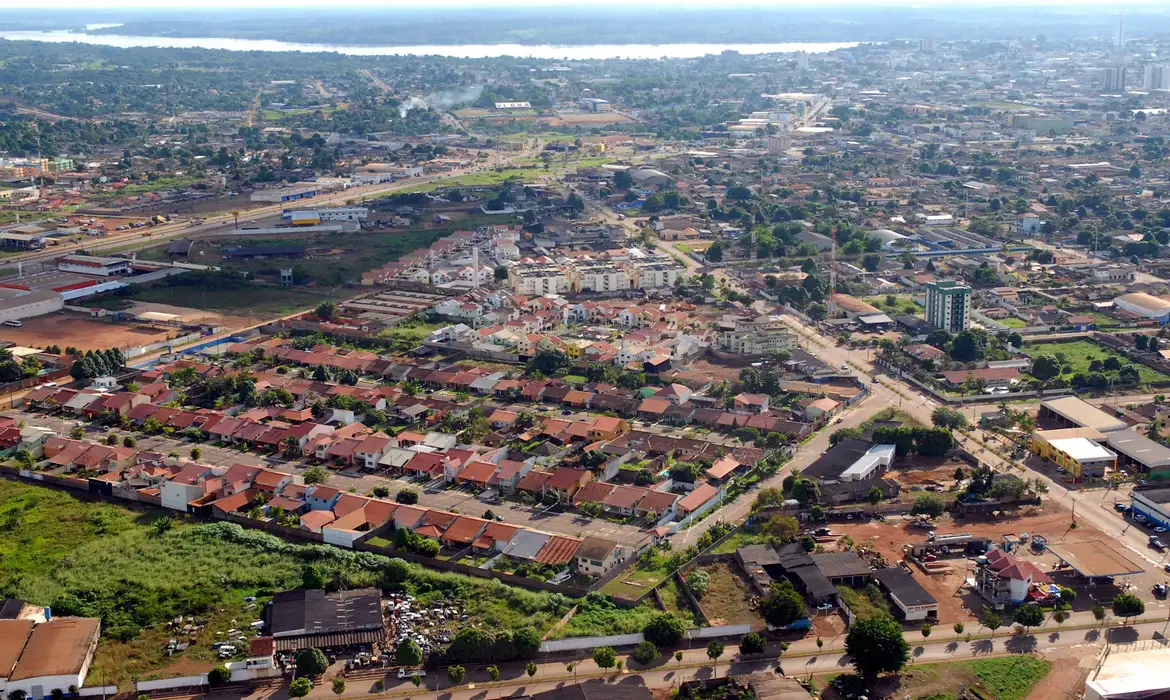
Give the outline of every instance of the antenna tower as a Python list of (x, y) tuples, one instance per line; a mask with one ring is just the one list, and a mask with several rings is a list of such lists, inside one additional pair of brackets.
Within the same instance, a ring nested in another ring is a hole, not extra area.
[(834, 318), (836, 313), (836, 306), (834, 298), (837, 272), (837, 226), (832, 227), (832, 241), (831, 256), (830, 277), (828, 295), (828, 318)]

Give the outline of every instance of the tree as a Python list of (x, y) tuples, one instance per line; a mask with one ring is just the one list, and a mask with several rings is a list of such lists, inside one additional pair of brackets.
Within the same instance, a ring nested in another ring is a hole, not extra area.
[(1057, 377), (1063, 372), (1063, 367), (1058, 358), (1050, 355), (1042, 355), (1034, 359), (1030, 372), (1033, 377), (1042, 381), (1047, 381)]
[(289, 689), (289, 696), (295, 698), (299, 698), (307, 696), (312, 691), (312, 684), (309, 678), (301, 676), (293, 680)]
[[(207, 683), (212, 688), (224, 685), (230, 681), (230, 670), (224, 665), (219, 665), (212, 669), (208, 674)], [(8, 697), (11, 699), (11, 695)]]
[(965, 626), (963, 622), (959, 622), (954, 624), (953, 629), (956, 634), (961, 634), (965, 631)]
[(883, 497), (883, 493), (881, 489), (875, 486), (868, 491), (868, 499), (871, 504), (876, 507), (879, 504)]
[(395, 498), (396, 502), (406, 505), (412, 505), (417, 504), (419, 497), (418, 493), (409, 489), (402, 489), (396, 494)]
[(1016, 623), (1023, 626), (1026, 633), (1029, 628), (1042, 625), (1044, 617), (1044, 612), (1038, 605), (1032, 604), (1028, 604), (1017, 608), (1014, 612), (1014, 619)]
[(337, 310), (337, 306), (335, 302), (329, 301), (324, 301), (317, 305), (314, 312), (317, 317), (327, 321), (333, 318)]
[(760, 600), (759, 609), (766, 621), (774, 627), (785, 627), (805, 615), (804, 598), (794, 589), (790, 581), (785, 580), (779, 583), (772, 583), (767, 594)]
[(697, 569), (686, 577), (686, 585), (695, 597), (701, 599), (706, 592), (710, 582), (710, 575), (705, 571), (701, 569)]
[(681, 640), (686, 629), (686, 625), (683, 620), (669, 613), (656, 613), (643, 629), (644, 638), (658, 646), (670, 646)]
[(507, 280), (508, 276), (508, 268), (502, 265), (495, 268), (493, 274), (494, 278), (497, 282), (501, 282)]
[(304, 484), (324, 484), (329, 478), (329, 472), (325, 469), (318, 466), (308, 468), (303, 474)]
[(1059, 628), (1069, 617), (1068, 611), (1064, 610), (1055, 610), (1053, 613), (1052, 618), (1057, 624)]
[(932, 625), (928, 623), (924, 623), (920, 631), (924, 638), (928, 638), (932, 631)]
[(1102, 622), (1105, 618), (1106, 614), (1106, 610), (1103, 606), (1099, 604), (1095, 604), (1092, 608), (1092, 613), (1094, 617), (1098, 622)]
[(613, 648), (609, 647), (598, 647), (594, 649), (592, 658), (598, 667), (604, 670), (607, 670), (614, 667), (616, 663), (616, 654)]
[(857, 673), (865, 679), (872, 680), (879, 674), (885, 672), (897, 672), (910, 660), (910, 647), (903, 635), (903, 628), (890, 615), (879, 615), (866, 619), (860, 619), (851, 626), (846, 638), (845, 651), (852, 658)]
[(395, 660), (396, 664), (406, 667), (413, 667), (421, 665), (423, 658), (423, 652), (419, 644), (412, 639), (408, 638), (399, 643), (395, 652)]
[(931, 493), (923, 493), (916, 497), (911, 510), (911, 515), (928, 515), (932, 517), (938, 517), (942, 515), (945, 510), (945, 504), (939, 496)]
[(770, 518), (763, 525), (763, 532), (770, 537), (775, 539), (777, 544), (787, 544), (795, 541), (799, 534), (800, 527), (798, 522), (794, 517), (777, 515)]
[(526, 666), (526, 672), (529, 677), (534, 677), (537, 671), (537, 666), (535, 662), (529, 661)]
[(136, 438), (128, 435), (123, 438), (123, 445), (128, 448), (134, 448), (136, 445)]
[(463, 681), (466, 675), (466, 669), (460, 665), (452, 665), (447, 668), (447, 676), (452, 683), (459, 686)]
[(1112, 605), (1112, 611), (1115, 616), (1123, 618), (1123, 623), (1127, 625), (1129, 618), (1142, 615), (1145, 611), (1145, 603), (1133, 593), (1122, 593), (1115, 596)]
[(85, 430), (82, 425), (78, 424), (73, 426), (70, 430), (69, 435), (70, 439), (75, 440), (82, 440), (85, 435)]
[(493, 664), (488, 666), (486, 670), (489, 676), (489, 679), (494, 682), (498, 680), (500, 676), (500, 671), (499, 667)]
[(991, 608), (985, 608), (982, 614), (981, 623), (991, 631), (993, 639), (996, 630), (1002, 626), (1002, 618)]
[(705, 253), (706, 260), (710, 262), (721, 262), (724, 256), (723, 254), (724, 246), (720, 241), (716, 241), (708, 247)]
[(707, 647), (706, 654), (713, 662), (713, 666), (714, 676), (717, 677), (717, 660), (724, 654), (725, 646), (721, 641), (715, 640), (711, 640)]
[(296, 657), (296, 670), (298, 676), (314, 677), (323, 674), (328, 668), (329, 664), (328, 659), (324, 653), (320, 649), (314, 648), (302, 650)]
[(766, 649), (766, 641), (760, 634), (753, 632), (749, 632), (741, 638), (739, 649), (742, 655), (762, 654)]
[(190, 458), (194, 461), (198, 461), (202, 456), (202, 451), (200, 447), (196, 446), (191, 448), (190, 453)]
[(412, 678), (413, 685), (417, 688), (422, 684), (422, 678), (418, 675), (414, 675)]
[(934, 409), (932, 413), (932, 422), (936, 427), (952, 430), (961, 430), (969, 426), (967, 418), (960, 411), (947, 407), (941, 406)]
[(659, 657), (659, 652), (657, 646), (651, 642), (647, 641), (642, 641), (635, 646), (631, 654), (631, 658), (639, 664), (644, 666), (648, 665), (654, 661)]
[(347, 685), (345, 678), (341, 677), (335, 677), (332, 682), (332, 691), (334, 694), (339, 696), (345, 693)]

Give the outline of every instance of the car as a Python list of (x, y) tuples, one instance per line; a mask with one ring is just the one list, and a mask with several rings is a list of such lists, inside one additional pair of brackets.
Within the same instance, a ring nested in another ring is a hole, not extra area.
[(1170, 573), (1170, 563), (1168, 563), (1164, 565), (1164, 571), (1167, 571), (1165, 572)]
[(1165, 583), (1159, 583), (1152, 586), (1152, 591), (1155, 596), (1160, 597), (1166, 597), (1170, 589)]
[(248, 596), (243, 599), (244, 602), (254, 602), (256, 601), (256, 597), (254, 596)]
[(1159, 534), (1167, 532), (1167, 528), (1160, 526), (1152, 528), (1154, 532)]
[(6, 320), (3, 325), (13, 327), (20, 327), (24, 324), (19, 320)]
[(1117, 502), (1114, 506), (1115, 511), (1123, 513), (1127, 512), (1129, 510), (1129, 506), (1125, 503)]

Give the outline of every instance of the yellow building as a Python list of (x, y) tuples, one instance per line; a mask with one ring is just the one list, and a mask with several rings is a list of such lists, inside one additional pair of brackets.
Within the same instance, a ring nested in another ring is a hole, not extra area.
[(1117, 465), (1117, 454), (1101, 445), (1107, 439), (1104, 434), (1094, 428), (1068, 428), (1055, 430), (1037, 431), (1029, 439), (1029, 449), (1035, 454), (1054, 463), (1078, 482), (1088, 479), (1102, 478), (1107, 471), (1115, 470)]

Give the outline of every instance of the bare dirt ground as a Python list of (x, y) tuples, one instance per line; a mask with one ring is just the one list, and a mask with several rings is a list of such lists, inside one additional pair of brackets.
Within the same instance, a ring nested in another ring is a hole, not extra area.
[(619, 113), (609, 112), (594, 113), (588, 112), (580, 113), (566, 113), (560, 114), (556, 117), (549, 120), (549, 123), (555, 125), (600, 125), (616, 123), (623, 123), (631, 121), (629, 117)]
[(948, 488), (955, 483), (954, 477), (956, 465), (952, 466), (914, 468), (896, 469), (886, 474), (887, 477), (895, 480), (904, 486), (923, 485), (921, 486), (936, 485), (944, 488)]
[(198, 323), (210, 325), (222, 325), (230, 330), (253, 324), (255, 321), (245, 317), (222, 314), (212, 311), (152, 302), (135, 302), (129, 310), (130, 313), (139, 314), (150, 312), (157, 312), (178, 315), (185, 323)]
[(676, 379), (684, 381), (694, 382), (696, 386), (701, 386), (709, 382), (727, 381), (732, 382), (737, 381), (741, 368), (715, 364), (703, 359), (699, 359), (678, 367), (674, 373)]
[(76, 313), (61, 312), (45, 316), (24, 320), (22, 327), (16, 328), (4, 326), (0, 330), (0, 339), (25, 346), (43, 348), (49, 345), (58, 345), (63, 349), (69, 345), (83, 350), (111, 348), (115, 347), (123, 349), (164, 340), (175, 333), (141, 324), (123, 324), (92, 319)]
[(711, 625), (725, 625), (750, 624), (755, 629), (760, 630), (766, 628), (766, 623), (760, 615), (749, 607), (749, 600), (754, 597), (748, 583), (740, 574), (737, 567), (725, 562), (717, 562), (697, 569), (707, 572), (710, 577), (710, 582), (706, 593), (699, 602)]
[[(956, 522), (949, 515), (936, 522), (935, 530), (939, 535), (965, 533), (989, 538), (995, 543), (1003, 542), (1003, 535), (1027, 533), (1032, 537), (1042, 535), (1052, 543), (1069, 543), (1108, 539), (1105, 535), (1082, 520), (1077, 529), (1070, 529), (1071, 513), (1056, 504), (1048, 503), (1038, 507), (1031, 507), (992, 518), (966, 519)], [(928, 575), (915, 565), (910, 565), (914, 577), (939, 602), (939, 621), (946, 624), (977, 619), (986, 603), (978, 594), (964, 588), (964, 580), (973, 575), (968, 568), (974, 565), (967, 559), (956, 557), (940, 560), (951, 565), (949, 572)], [(925, 530), (909, 526), (908, 520), (894, 518), (886, 522), (872, 521), (832, 525), (834, 532), (850, 536), (858, 549), (871, 549), (885, 557), (891, 565), (903, 559), (903, 547), (911, 543), (925, 541)], [(1050, 574), (1057, 584), (1075, 589), (1084, 594), (1077, 598), (1074, 610), (1090, 609), (1095, 599), (1109, 601), (1118, 590), (1112, 586), (1087, 589), (1083, 581), (1065, 571), (1052, 571), (1059, 561), (1049, 552), (1038, 554), (1026, 549), (1016, 553)], [(1145, 582), (1134, 584), (1147, 588)]]

